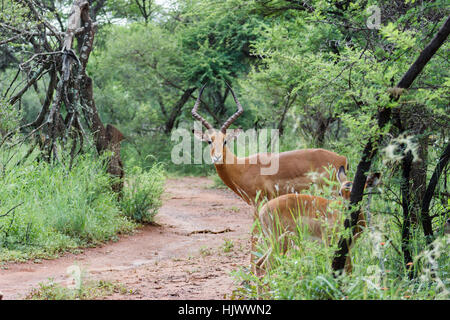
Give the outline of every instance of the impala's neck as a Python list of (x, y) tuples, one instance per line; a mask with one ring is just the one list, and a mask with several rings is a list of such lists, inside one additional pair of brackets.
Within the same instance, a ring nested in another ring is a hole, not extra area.
[(237, 163), (238, 158), (229, 148), (225, 146), (223, 149), (223, 164), (226, 166), (234, 165), (238, 163), (238, 161)]
[(249, 203), (249, 199), (247, 199), (242, 195), (241, 180), (244, 176), (245, 166), (240, 158), (236, 157), (233, 152), (226, 147), (224, 147), (223, 152), (223, 162), (214, 164), (217, 172), (219, 176), (225, 184), (244, 200)]
[[(218, 173), (220, 177), (225, 176), (230, 178), (234, 180), (236, 180), (236, 176), (239, 176), (241, 172), (242, 166), (243, 165), (238, 165), (238, 157), (235, 156), (234, 153), (229, 150), (228, 147), (224, 147), (223, 150), (223, 156), (222, 163), (215, 163), (215, 166)], [(239, 181), (234, 181), (237, 182)]]

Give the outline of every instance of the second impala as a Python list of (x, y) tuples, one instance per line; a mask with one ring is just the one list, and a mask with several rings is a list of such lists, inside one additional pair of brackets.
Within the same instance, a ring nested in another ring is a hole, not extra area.
[[(289, 242), (287, 235), (291, 234), (295, 234), (304, 227), (313, 240), (323, 241), (327, 244), (329, 244), (331, 237), (336, 235), (343, 225), (343, 211), (342, 202), (338, 200), (330, 200), (322, 197), (303, 194), (287, 194), (271, 200), (262, 206), (259, 212), (259, 219), (263, 233), (267, 237), (272, 239), (271, 244), (279, 243), (278, 244), (283, 254), (288, 250)], [(348, 181), (344, 167), (340, 167), (337, 174), (337, 178), (341, 186), (339, 193), (344, 200), (349, 200), (352, 187), (352, 182)], [(270, 267), (271, 253), (274, 247), (271, 247), (264, 256), (256, 262), (256, 271), (260, 274)], [(366, 226), (366, 221), (371, 212), (367, 211), (365, 214), (361, 211), (358, 217), (358, 222), (356, 226), (356, 233), (353, 240), (356, 240)], [(373, 173), (367, 177), (365, 188), (372, 190), (380, 181), (380, 173)], [(347, 272), (351, 272), (352, 267), (349, 254), (347, 257), (345, 268)]]

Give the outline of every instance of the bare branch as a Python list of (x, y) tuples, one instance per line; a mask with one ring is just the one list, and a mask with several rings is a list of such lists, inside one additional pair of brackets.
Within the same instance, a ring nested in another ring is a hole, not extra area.
[(36, 71), (32, 77), (24, 87), (13, 97), (9, 100), (9, 102), (12, 106), (13, 105), (17, 102), (17, 100), (21, 98), (24, 93), (38, 80), (40, 79), (47, 69), (46, 66), (41, 66), (41, 68), (37, 71)]

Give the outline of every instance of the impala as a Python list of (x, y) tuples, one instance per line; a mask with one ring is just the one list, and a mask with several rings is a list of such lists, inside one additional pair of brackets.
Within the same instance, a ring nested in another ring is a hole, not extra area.
[[(219, 176), (229, 188), (250, 205), (255, 205), (265, 197), (271, 199), (283, 194), (299, 192), (310, 187), (313, 180), (310, 173), (315, 171), (321, 178), (314, 182), (320, 186), (324, 184), (324, 178), (327, 173), (326, 169), (330, 166), (334, 169), (332, 180), (336, 179), (337, 168), (342, 166), (348, 168), (347, 158), (331, 151), (323, 149), (306, 149), (277, 153), (260, 153), (243, 158), (237, 157), (226, 145), (240, 134), (240, 130), (231, 131), (227, 129), (244, 111), (233, 90), (227, 83), (238, 109), (222, 126), (218, 131), (201, 116), (197, 112), (205, 85), (200, 90), (199, 95), (192, 110), (192, 116), (201, 122), (208, 131), (204, 132), (193, 129), (194, 136), (210, 145), (210, 155)], [(278, 161), (278, 170), (275, 174), (266, 175), (261, 173), (275, 161)], [(256, 199), (259, 191), (261, 195)]]
[[(282, 253), (284, 253), (288, 250), (289, 242), (286, 236), (290, 234), (294, 234), (305, 227), (313, 240), (323, 241), (328, 245), (331, 239), (343, 225), (342, 220), (342, 201), (326, 199), (322, 197), (303, 194), (286, 194), (271, 200), (264, 205), (259, 212), (259, 221), (264, 235), (277, 242)], [(339, 194), (347, 201), (350, 197), (352, 182), (348, 181), (346, 176), (344, 167), (340, 167), (337, 174), (337, 178), (341, 186)], [(270, 260), (273, 246), (256, 263), (256, 270), (259, 274), (270, 267)], [(373, 188), (380, 182), (380, 173), (375, 173), (367, 177), (365, 188)], [(361, 209), (356, 228), (357, 228), (354, 240), (358, 238), (366, 224), (363, 211)], [(351, 266), (350, 255), (347, 255), (346, 268), (346, 272), (351, 272)]]
[(446, 220), (444, 227), (444, 234), (450, 234), (450, 218)]

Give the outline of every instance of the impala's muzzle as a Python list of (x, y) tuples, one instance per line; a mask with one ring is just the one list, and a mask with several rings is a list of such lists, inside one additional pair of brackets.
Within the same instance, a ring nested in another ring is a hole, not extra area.
[(221, 154), (219, 155), (215, 155), (211, 157), (213, 163), (222, 163), (222, 156)]

